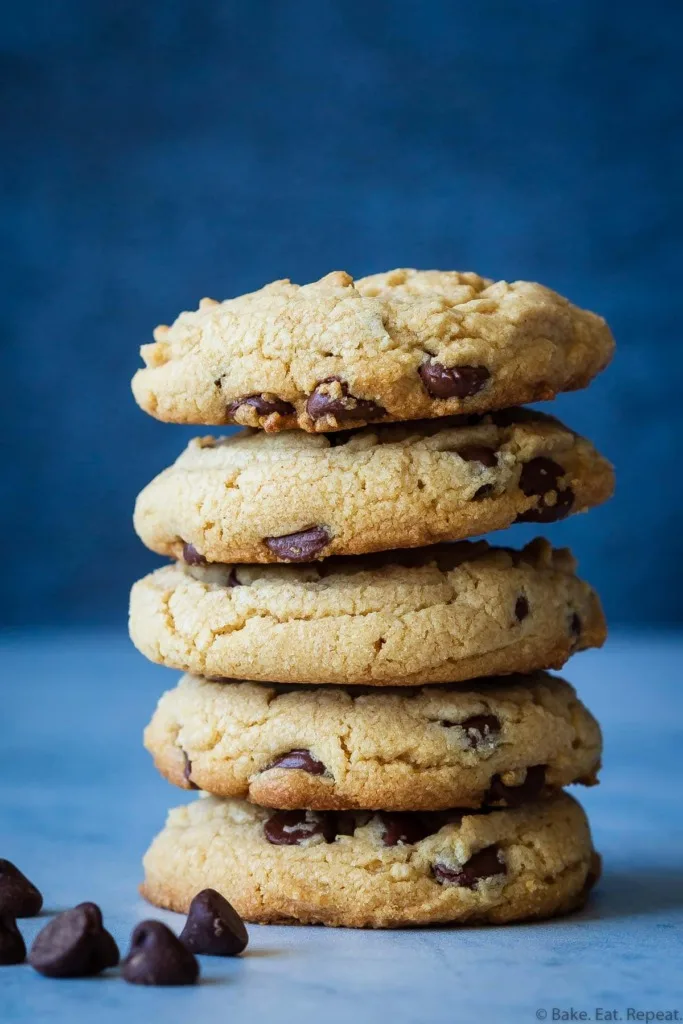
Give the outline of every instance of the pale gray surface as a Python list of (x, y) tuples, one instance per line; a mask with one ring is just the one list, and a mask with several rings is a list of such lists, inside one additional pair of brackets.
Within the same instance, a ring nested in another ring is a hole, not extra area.
[[(679, 793), (681, 740), (683, 638), (613, 639), (605, 651), (580, 655), (566, 673), (605, 726), (606, 762), (602, 787), (577, 793), (590, 812), (597, 844), (607, 861), (604, 880), (589, 910), (564, 921), (499, 929), (440, 929), (382, 933), (312, 928), (251, 927), (249, 955), (233, 960), (202, 959), (203, 983), (196, 989), (142, 989), (126, 985), (113, 974), (92, 980), (48, 981), (25, 966), (0, 968), (0, 1022), (75, 1024), (162, 1021), (168, 1024), (273, 1020), (277, 1024), (371, 1022), (531, 1021), (538, 1010), (575, 1007), (597, 1020), (596, 1008), (644, 1010), (683, 1009), (680, 962), (683, 918), (683, 818)], [(0, 647), (2, 680), (0, 766), (0, 855), (15, 860), (44, 891), (48, 912), (88, 899), (98, 902), (123, 949), (134, 922), (146, 916), (162, 916), (177, 927), (182, 918), (150, 909), (136, 895), (142, 852), (170, 806), (187, 798), (157, 778), (138, 738), (160, 691), (174, 684), (175, 674), (147, 665), (120, 634), (8, 636)], [(21, 924), (29, 940), (46, 917)]]

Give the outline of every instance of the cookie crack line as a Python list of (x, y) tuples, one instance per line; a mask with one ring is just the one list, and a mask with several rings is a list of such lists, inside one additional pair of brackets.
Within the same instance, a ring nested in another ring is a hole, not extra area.
[(182, 313), (171, 327), (158, 327), (154, 343), (141, 347), (145, 367), (132, 380), (137, 404), (157, 418), (171, 422), (218, 424), (237, 423), (276, 432), (297, 426), (311, 433), (350, 428), (375, 420), (391, 421), (438, 417), (452, 413), (488, 411), (555, 397), (559, 392), (584, 387), (611, 359), (615, 343), (603, 319), (579, 308), (543, 286), (527, 282), (492, 282), (469, 272), (399, 270), (356, 280), (339, 271), (303, 287), (282, 280), (250, 294), (220, 303), (203, 301), (197, 311)]

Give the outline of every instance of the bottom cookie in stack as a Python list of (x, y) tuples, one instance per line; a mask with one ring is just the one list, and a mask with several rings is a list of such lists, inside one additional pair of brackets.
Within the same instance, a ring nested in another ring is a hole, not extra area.
[(567, 682), (543, 673), (477, 681), (473, 689), (445, 685), (420, 688), (374, 688), (215, 682), (188, 676), (162, 698), (144, 737), (161, 773), (179, 786), (201, 788), (211, 795), (171, 812), (167, 825), (146, 855), (144, 896), (162, 906), (184, 911), (195, 893), (206, 887), (220, 890), (247, 920), (378, 927), (477, 921), (502, 922), (562, 913), (580, 906), (598, 874), (588, 825), (580, 805), (559, 790), (572, 782), (594, 783), (600, 763), (601, 741), (599, 726)]
[(222, 893), (246, 920), (265, 923), (293, 923), (385, 928), (444, 923), (501, 923), (563, 914), (582, 906), (599, 873), (599, 857), (594, 851), (587, 819), (580, 805), (564, 792), (511, 809), (393, 814), (366, 812), (275, 811), (241, 800), (208, 796), (171, 811), (166, 825), (145, 856), (144, 897), (159, 906), (186, 913), (194, 894), (211, 887)]

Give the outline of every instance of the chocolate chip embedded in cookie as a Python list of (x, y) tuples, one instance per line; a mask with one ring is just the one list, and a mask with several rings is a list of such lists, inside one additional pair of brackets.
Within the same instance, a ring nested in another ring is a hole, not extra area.
[(249, 431), (219, 441), (195, 439), (177, 461), (143, 489), (136, 503), (135, 527), (144, 544), (163, 555), (199, 562), (297, 562), (458, 540), (509, 526), (516, 521), (553, 521), (594, 506), (610, 497), (614, 485), (612, 468), (589, 443), (550, 417), (527, 410), (508, 411), (502, 423), (489, 416), (369, 427), (352, 433), (343, 445), (333, 444), (328, 436), (292, 431), (272, 435)]
[[(274, 842), (299, 843), (323, 835), (331, 842), (321, 810), (379, 809), (394, 812), (488, 806), (516, 806), (575, 782), (595, 783), (603, 745), (598, 724), (567, 683), (543, 672), (525, 676), (478, 680), (475, 687), (381, 688), (297, 687), (239, 682), (213, 682), (189, 675), (161, 698), (144, 738), (159, 770), (174, 784), (188, 789), (185, 761), (189, 754), (192, 765), (192, 785), (219, 796), (245, 798), (261, 805), (281, 809), (268, 825)], [(406, 840), (423, 824), (417, 818), (395, 813), (382, 819), (387, 845)]]
[(183, 312), (171, 327), (158, 327), (152, 343), (140, 349), (145, 365), (133, 378), (133, 391), (139, 406), (159, 419), (172, 422), (214, 424), (234, 423), (276, 431), (298, 426), (311, 433), (337, 430), (378, 420), (399, 421), (492, 410), (553, 398), (556, 394), (586, 386), (609, 362), (615, 345), (604, 319), (577, 307), (546, 287), (528, 282), (492, 282), (473, 273), (400, 269), (355, 280), (344, 272), (334, 272), (305, 287), (279, 280), (253, 293), (220, 303), (204, 299), (196, 312)]
[(286, 682), (397, 685), (460, 681), (481, 676), (560, 667), (573, 652), (604, 643), (606, 627), (599, 601), (591, 587), (576, 576), (576, 565), (568, 550), (554, 550), (541, 538), (520, 551), (491, 547), (484, 542), (465, 542), (297, 565), (203, 565), (178, 563), (159, 569), (133, 586), (130, 610), (130, 633), (137, 647), (153, 660), (197, 675)]
[(157, 905), (185, 912), (197, 892), (210, 886), (224, 896), (246, 920), (270, 923), (302, 922), (355, 927), (395, 927), (443, 923), (502, 922), (544, 917), (567, 912), (583, 904), (594, 877), (595, 859), (587, 820), (580, 806), (565, 793), (512, 810), (412, 815), (360, 814), (343, 816), (333, 812), (274, 812), (244, 801), (207, 798), (171, 811), (166, 826), (146, 854), (143, 895)]

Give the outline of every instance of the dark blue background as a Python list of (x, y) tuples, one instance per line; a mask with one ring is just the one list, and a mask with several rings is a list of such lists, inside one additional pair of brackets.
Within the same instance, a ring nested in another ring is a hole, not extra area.
[(480, 0), (471, 2), (123, 2), (119, 0), (56, 0), (2, 4), (3, 164), (2, 434), (3, 623), (32, 625), (72, 621), (124, 622), (128, 584), (156, 561), (134, 538), (129, 523), (134, 496), (153, 474), (173, 459), (192, 432), (156, 423), (136, 409), (127, 384), (153, 326), (194, 305), (203, 294), (224, 298), (286, 275), (302, 283), (339, 267), (358, 275), (396, 266), (472, 269), (494, 277), (538, 279), (608, 317), (620, 345), (616, 362), (588, 392), (565, 397), (550, 407), (597, 443), (618, 464), (619, 496), (607, 507), (550, 528), (553, 541), (572, 544), (616, 623), (672, 624), (683, 620), (680, 443), (683, 421), (680, 293), (682, 213), (683, 5), (607, 0)]

